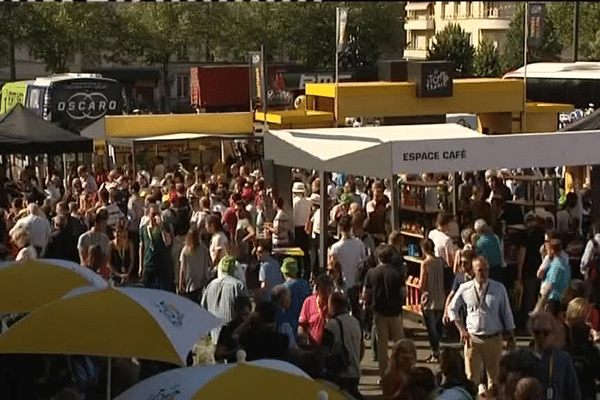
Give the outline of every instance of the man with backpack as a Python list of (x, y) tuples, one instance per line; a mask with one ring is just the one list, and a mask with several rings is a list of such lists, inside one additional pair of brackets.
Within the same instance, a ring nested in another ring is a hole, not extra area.
[(591, 290), (592, 300), (596, 307), (600, 306), (600, 222), (596, 222), (593, 227), (593, 236), (587, 243), (581, 260), (580, 269), (581, 273)]

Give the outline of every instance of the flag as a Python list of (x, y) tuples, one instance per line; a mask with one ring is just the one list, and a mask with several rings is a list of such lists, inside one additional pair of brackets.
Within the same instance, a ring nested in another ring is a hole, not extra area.
[(337, 51), (338, 53), (341, 52), (345, 43), (345, 36), (347, 24), (348, 10), (347, 8), (336, 8), (337, 26), (337, 34), (338, 36), (336, 41)]

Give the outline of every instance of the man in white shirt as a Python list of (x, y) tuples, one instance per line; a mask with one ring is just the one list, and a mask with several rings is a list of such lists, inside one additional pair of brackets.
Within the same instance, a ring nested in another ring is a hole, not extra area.
[(455, 250), (453, 242), (448, 233), (450, 223), (453, 219), (452, 215), (446, 212), (442, 212), (438, 214), (436, 225), (437, 223), (437, 228), (429, 232), (428, 238), (432, 240), (435, 246), (434, 251), (436, 257), (441, 257), (454, 272), (454, 266)]
[(304, 253), (304, 260), (302, 264), (306, 266), (309, 258), (308, 255), (309, 239), (308, 234), (306, 231), (306, 226), (310, 219), (311, 215), (311, 202), (305, 196), (305, 185), (301, 182), (294, 182), (292, 189), (293, 199), (293, 215), (292, 217), (294, 229), (294, 244), (302, 249)]
[(48, 219), (44, 218), (41, 210), (38, 205), (34, 203), (30, 203), (27, 207), (27, 216), (18, 220), (9, 233), (12, 238), (12, 236), (14, 231), (21, 229), (25, 230), (29, 234), (31, 246), (34, 246), (39, 258), (43, 257), (49, 241), (51, 233), (51, 227)]
[(342, 238), (331, 246), (328, 255), (336, 257), (341, 266), (342, 274), (348, 293), (347, 293), (352, 309), (352, 314), (358, 317), (358, 291), (361, 289), (357, 285), (356, 279), (366, 259), (366, 249), (361, 240), (351, 236), (351, 231), (352, 225), (350, 216), (346, 215), (340, 219), (338, 226)]

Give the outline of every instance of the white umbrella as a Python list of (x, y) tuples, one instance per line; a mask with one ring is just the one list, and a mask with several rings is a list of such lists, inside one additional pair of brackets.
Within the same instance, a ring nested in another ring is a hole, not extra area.
[(48, 304), (32, 312), (0, 336), (0, 353), (67, 354), (102, 356), (109, 357), (131, 357), (172, 363), (185, 366), (188, 353), (200, 337), (221, 324), (219, 319), (188, 299), (166, 291), (131, 287), (98, 289), (94, 287), (85, 287), (74, 290), (59, 300)]

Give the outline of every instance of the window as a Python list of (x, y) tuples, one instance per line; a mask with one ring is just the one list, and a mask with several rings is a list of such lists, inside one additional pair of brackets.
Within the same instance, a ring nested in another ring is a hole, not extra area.
[(189, 57), (187, 45), (183, 45), (178, 49), (177, 54), (177, 61), (189, 61)]
[(466, 2), (466, 17), (469, 18), (472, 16), (472, 2), (468, 1), (470, 2)]
[(185, 75), (181, 75), (177, 76), (177, 98), (185, 98), (189, 97), (190, 89), (189, 76)]
[(454, 2), (454, 14), (453, 14), (455, 19), (458, 18), (459, 14), (459, 6), (460, 2)]

